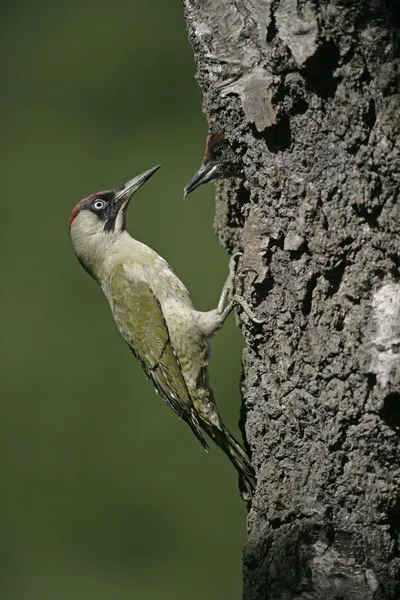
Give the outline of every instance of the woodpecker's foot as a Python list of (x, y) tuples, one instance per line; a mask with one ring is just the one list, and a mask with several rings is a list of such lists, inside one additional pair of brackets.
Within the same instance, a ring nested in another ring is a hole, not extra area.
[[(252, 309), (242, 295), (235, 293), (232, 299), (235, 303), (235, 304), (240, 306), (253, 323), (258, 324), (264, 324), (267, 320), (267, 318), (261, 319), (257, 317)], [(236, 277), (242, 279), (246, 274), (250, 272), (254, 273), (255, 277), (253, 279), (252, 284), (257, 279), (258, 275), (257, 271), (250, 267), (241, 267), (237, 272)]]
[(260, 325), (265, 323), (267, 319), (259, 319), (249, 305), (245, 299), (241, 296), (234, 294), (231, 298), (228, 304), (225, 308), (221, 314), (222, 321), (226, 321), (225, 320), (236, 306), (240, 306), (245, 313), (253, 323)]
[[(227, 279), (223, 287), (222, 291), (218, 305), (218, 311), (225, 320), (232, 310), (233, 306), (227, 310), (231, 303), (231, 299), (234, 293), (235, 287), (235, 280), (238, 269), (238, 264), (237, 259), (244, 254), (240, 252), (235, 252), (231, 257), (229, 263), (229, 271)], [(228, 304), (225, 308), (225, 306), (228, 301)]]
[(259, 325), (263, 324), (266, 322), (266, 318), (263, 319), (257, 318), (254, 312), (246, 301), (243, 297), (236, 294), (235, 294), (232, 299), (235, 305), (239, 305), (252, 322)]
[(266, 319), (259, 319), (255, 314), (243, 296), (237, 293), (236, 288), (236, 278), (243, 278), (247, 273), (252, 272), (257, 275), (256, 271), (252, 268), (244, 267), (238, 268), (238, 261), (237, 259), (243, 256), (243, 252), (236, 252), (231, 256), (229, 264), (229, 272), (228, 277), (224, 285), (218, 306), (218, 312), (220, 313), (223, 323), (236, 306), (240, 306), (250, 320), (256, 324), (261, 324), (265, 323)]

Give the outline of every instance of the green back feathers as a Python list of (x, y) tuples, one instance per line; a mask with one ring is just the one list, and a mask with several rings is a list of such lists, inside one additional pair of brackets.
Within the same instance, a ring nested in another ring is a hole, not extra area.
[(188, 423), (203, 446), (207, 447), (197, 416), (182, 373), (178, 358), (171, 344), (168, 328), (160, 305), (145, 276), (145, 271), (140, 267), (127, 273), (122, 264), (113, 271), (110, 281), (109, 297), (116, 323), (126, 342), (141, 364), (144, 370), (153, 383), (156, 389), (171, 408), (183, 419)]

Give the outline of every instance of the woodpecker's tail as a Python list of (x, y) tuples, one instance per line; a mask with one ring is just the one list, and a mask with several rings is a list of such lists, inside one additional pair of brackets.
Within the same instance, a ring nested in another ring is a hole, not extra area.
[(192, 431), (196, 437), (200, 442), (203, 448), (208, 452), (208, 445), (205, 439), (203, 430), (200, 424), (198, 416), (193, 408), (188, 414), (183, 417), (190, 427)]
[(226, 428), (224, 428), (224, 436), (226, 440), (226, 446), (222, 448), (238, 472), (239, 476), (239, 485), (242, 496), (244, 500), (251, 500), (255, 491), (256, 483), (255, 473), (249, 457), (242, 447)]
[(234, 466), (239, 475), (239, 487), (243, 499), (249, 501), (253, 496), (256, 485), (255, 473), (249, 457), (245, 451), (229, 431), (223, 425), (221, 430), (216, 427), (207, 428), (206, 431), (224, 452)]

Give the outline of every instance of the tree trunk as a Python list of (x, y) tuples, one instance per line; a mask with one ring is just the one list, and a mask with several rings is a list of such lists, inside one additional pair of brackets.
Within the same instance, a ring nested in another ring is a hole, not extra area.
[(245, 337), (242, 426), (257, 474), (257, 488), (248, 519), (249, 535), (243, 556), (244, 600), (342, 600), (400, 599), (400, 591), (400, 157), (400, 0), (184, 0), (186, 22), (197, 65), (197, 78), (204, 95), (204, 106), (210, 126), (218, 123), (232, 147), (243, 159), (243, 176), (218, 183), (215, 228), (221, 242), (228, 251), (243, 250), (243, 264), (257, 271), (244, 276), (244, 295), (260, 317), (267, 317), (265, 325), (255, 325), (239, 309), (239, 321)]

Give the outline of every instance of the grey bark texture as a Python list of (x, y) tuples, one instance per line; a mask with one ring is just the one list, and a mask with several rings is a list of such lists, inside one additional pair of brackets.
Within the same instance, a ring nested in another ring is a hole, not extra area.
[(257, 326), (239, 311), (239, 322), (245, 336), (242, 426), (257, 474), (258, 485), (248, 518), (249, 533), (243, 556), (244, 600), (365, 600), (400, 599), (400, 107), (400, 0), (183, 0), (187, 27), (197, 65), (197, 79), (204, 95), (204, 109), (210, 125), (218, 124), (243, 162), (243, 177), (224, 181), (217, 185), (215, 231), (227, 251), (243, 250), (243, 264), (258, 271), (244, 276), (244, 293), (259, 317), (267, 317), (266, 324)]

